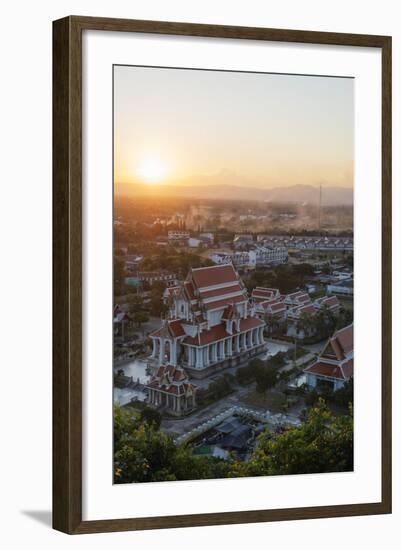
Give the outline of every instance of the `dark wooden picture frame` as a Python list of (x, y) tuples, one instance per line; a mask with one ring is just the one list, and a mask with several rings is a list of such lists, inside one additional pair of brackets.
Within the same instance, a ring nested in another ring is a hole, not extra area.
[[(71, 16), (53, 22), (53, 528), (71, 534), (260, 522), (391, 513), (391, 37), (381, 36), (195, 24)], [(216, 513), (161, 517), (145, 517), (91, 521), (82, 521), (82, 269), (81, 151), (82, 97), (81, 81), (82, 61), (82, 30), (95, 30), (272, 41), (379, 48), (382, 54), (382, 450), (382, 496), (379, 502), (358, 504)]]

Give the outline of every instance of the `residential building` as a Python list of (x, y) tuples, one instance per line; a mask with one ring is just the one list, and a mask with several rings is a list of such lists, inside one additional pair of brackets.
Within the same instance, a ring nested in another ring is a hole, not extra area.
[(349, 278), (350, 279), (338, 279), (334, 281), (327, 285), (327, 292), (330, 294), (335, 294), (347, 296), (353, 296), (353, 279)]
[(175, 286), (178, 282), (177, 275), (171, 272), (163, 270), (159, 270), (157, 271), (149, 271), (137, 272), (136, 277), (140, 284), (145, 285), (152, 286), (156, 282), (162, 282), (169, 286)]
[(211, 245), (214, 241), (214, 234), (210, 232), (199, 233), (199, 237), (203, 242), (207, 242)]
[(255, 264), (259, 266), (276, 265), (282, 264), (288, 262), (288, 251), (286, 247), (280, 246), (259, 246), (255, 248), (256, 259), (255, 257)]
[(238, 234), (234, 236), (233, 242), (234, 248), (238, 249), (239, 248), (241, 249), (253, 244), (254, 239), (252, 234)]
[(187, 242), (188, 246), (188, 247), (192, 248), (196, 248), (200, 246), (201, 245), (203, 241), (200, 239), (190, 237)]
[(263, 333), (265, 322), (256, 316), (254, 307), (250, 301), (243, 283), (235, 269), (231, 264), (191, 269), (184, 283), (164, 294), (169, 307), (168, 314), (161, 327), (150, 335), (153, 342), (153, 349), (151, 360), (158, 366), (167, 365), (182, 365), (191, 376), (201, 378), (217, 370), (238, 364), (250, 357), (262, 352), (265, 348)]
[(171, 243), (186, 242), (190, 238), (190, 234), (188, 231), (178, 230), (169, 230), (168, 233), (168, 241)]
[(334, 249), (347, 250), (353, 250), (353, 237), (341, 237), (329, 236), (325, 237), (317, 236), (305, 236), (283, 235), (275, 236), (271, 235), (259, 234), (257, 237), (257, 242), (262, 243), (266, 246), (274, 246), (272, 247), (282, 246), (293, 249), (309, 249), (330, 250)]
[(304, 370), (306, 377), (306, 383), (313, 388), (317, 388), (322, 384), (329, 384), (334, 391), (340, 389), (348, 381), (353, 377), (353, 324), (339, 330), (330, 338), (315, 362)]
[(232, 263), (238, 267), (245, 267), (254, 268), (258, 266), (265, 266), (282, 264), (288, 262), (288, 250), (282, 247), (277, 248), (269, 247), (253, 246), (251, 250), (247, 251), (241, 250), (237, 250), (233, 252), (217, 253), (210, 254), (209, 258), (216, 264), (227, 263)]

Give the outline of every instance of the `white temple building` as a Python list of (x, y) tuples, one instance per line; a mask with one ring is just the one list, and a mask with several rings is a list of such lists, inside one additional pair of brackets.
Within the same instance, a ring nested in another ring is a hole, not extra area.
[(237, 365), (249, 358), (264, 351), (265, 347), (263, 333), (265, 322), (255, 316), (255, 309), (249, 300), (245, 286), (232, 265), (219, 265), (210, 267), (191, 269), (186, 279), (182, 285), (166, 289), (165, 300), (169, 307), (168, 318), (164, 320), (161, 328), (149, 335), (153, 342), (152, 360), (157, 366), (168, 365), (184, 367), (187, 372), (196, 378), (202, 378), (220, 369)]

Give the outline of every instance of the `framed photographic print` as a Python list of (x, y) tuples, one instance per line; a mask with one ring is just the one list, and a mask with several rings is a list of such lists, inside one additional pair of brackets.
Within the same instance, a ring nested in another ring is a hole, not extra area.
[(69, 534), (391, 513), (391, 37), (72, 16), (54, 22), (53, 43), (54, 320), (53, 415), (53, 527)]

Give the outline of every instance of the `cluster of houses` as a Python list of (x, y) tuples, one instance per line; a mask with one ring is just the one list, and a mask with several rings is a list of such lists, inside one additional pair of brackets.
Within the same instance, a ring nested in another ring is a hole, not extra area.
[(271, 328), (285, 323), (287, 328), (286, 335), (301, 340), (307, 337), (313, 336), (315, 329), (313, 319), (318, 313), (323, 311), (330, 312), (334, 315), (338, 314), (340, 310), (340, 305), (337, 296), (325, 296), (312, 301), (308, 293), (303, 291), (299, 291), (285, 295), (282, 295), (278, 289), (256, 287), (252, 292), (251, 298), (255, 306), (256, 314), (260, 317), (268, 320), (267, 326)]
[(349, 250), (353, 250), (353, 237), (314, 236), (292, 236), (288, 235), (282, 236), (261, 235), (263, 234), (257, 236), (257, 241), (262, 243), (266, 246), (283, 246), (287, 248), (298, 249), (308, 249), (331, 250), (336, 249)]

